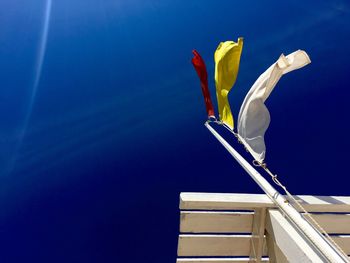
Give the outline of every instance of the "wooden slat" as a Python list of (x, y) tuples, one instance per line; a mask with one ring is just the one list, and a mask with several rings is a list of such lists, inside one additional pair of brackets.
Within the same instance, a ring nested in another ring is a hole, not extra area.
[(250, 248), (250, 243), (251, 235), (179, 235), (178, 248), (178, 256), (249, 256)]
[(218, 212), (186, 211), (182, 211), (180, 221), (180, 232), (185, 233), (252, 233), (252, 228), (253, 212)]
[[(250, 262), (249, 259), (250, 258), (180, 258), (182, 259), (177, 259), (177, 263), (246, 263)], [(263, 263), (269, 262), (267, 258), (263, 258), (261, 262), (265, 262)]]
[(350, 212), (350, 196), (319, 196), (301, 195), (297, 195), (299, 196), (294, 196), (305, 209), (310, 212), (341, 212), (346, 213)]
[(253, 210), (260, 207), (272, 207), (274, 206), (272, 202), (266, 195), (254, 194), (237, 194), (215, 193), (180, 193), (180, 209), (184, 209), (189, 210), (189, 209), (198, 210)]
[(332, 238), (342, 249), (347, 255), (350, 255), (350, 235), (338, 235), (336, 236), (332, 236)]
[(313, 214), (312, 216), (321, 227), (329, 234), (350, 234), (350, 214)]
[[(180, 193), (180, 209), (187, 210), (251, 210), (263, 207), (269, 208), (274, 207), (273, 203), (266, 195), (260, 194), (239, 194), (217, 193)], [(295, 197), (309, 212), (339, 212), (350, 213), (350, 197), (328, 196), (315, 196), (301, 195)]]

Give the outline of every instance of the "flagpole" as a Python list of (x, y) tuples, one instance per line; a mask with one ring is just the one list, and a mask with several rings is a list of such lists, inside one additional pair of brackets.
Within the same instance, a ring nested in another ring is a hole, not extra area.
[(331, 262), (337, 263), (344, 262), (350, 262), (338, 249), (333, 246), (325, 239), (323, 235), (316, 230), (308, 221), (304, 219), (300, 213), (293, 207), (289, 204), (287, 200), (251, 165), (218, 133), (209, 125), (209, 121), (204, 124), (208, 129), (218, 140), (235, 159), (244, 169), (274, 203), (280, 208), (311, 242), (324, 257)]

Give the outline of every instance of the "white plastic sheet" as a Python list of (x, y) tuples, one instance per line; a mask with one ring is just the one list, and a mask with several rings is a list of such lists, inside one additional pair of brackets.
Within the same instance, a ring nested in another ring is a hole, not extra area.
[(270, 114), (264, 103), (276, 85), (279, 80), (284, 74), (303, 67), (311, 62), (309, 57), (305, 51), (299, 50), (285, 56), (282, 54), (279, 59), (264, 72), (256, 81), (247, 94), (240, 109), (238, 120), (238, 134), (241, 141), (258, 162), (262, 163), (265, 158), (266, 146), (265, 148), (264, 135), (270, 123)]

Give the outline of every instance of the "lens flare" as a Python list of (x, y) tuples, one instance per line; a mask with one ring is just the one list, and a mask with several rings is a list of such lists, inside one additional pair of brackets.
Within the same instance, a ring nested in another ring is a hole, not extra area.
[(18, 135), (18, 138), (12, 159), (10, 162), (9, 168), (7, 174), (9, 174), (14, 170), (14, 166), (18, 157), (18, 153), (20, 149), (25, 135), (28, 127), (29, 122), (32, 112), (35, 99), (40, 82), (42, 71), (47, 45), (47, 41), (48, 37), (50, 20), (52, 7), (52, 0), (46, 0), (44, 11), (44, 16), (41, 31), (38, 49), (38, 54), (35, 61), (35, 68), (32, 89), (30, 93), (29, 98), (28, 108), (26, 114), (25, 114), (22, 128)]

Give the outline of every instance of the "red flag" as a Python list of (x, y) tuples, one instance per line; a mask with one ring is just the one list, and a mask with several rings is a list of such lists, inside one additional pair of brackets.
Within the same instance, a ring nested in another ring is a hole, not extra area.
[(214, 109), (212, 103), (208, 86), (208, 76), (204, 60), (202, 58), (199, 53), (195, 50), (192, 51), (192, 52), (194, 56), (192, 59), (192, 63), (200, 79), (200, 80), (202, 91), (204, 98), (208, 117), (215, 117)]

